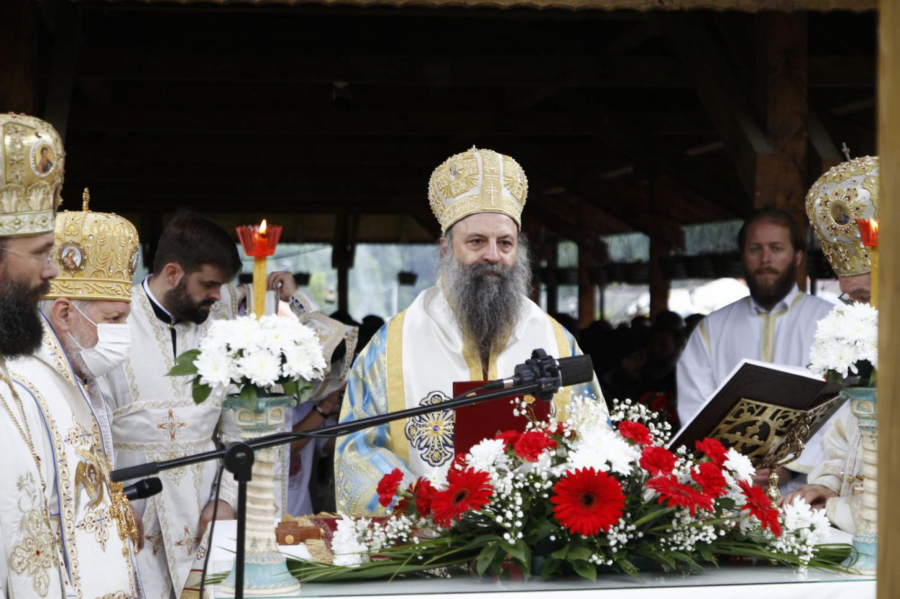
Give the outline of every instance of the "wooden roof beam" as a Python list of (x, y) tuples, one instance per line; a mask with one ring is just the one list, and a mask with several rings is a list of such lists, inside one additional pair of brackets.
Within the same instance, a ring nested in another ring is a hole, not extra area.
[(745, 191), (750, 195), (754, 194), (757, 156), (775, 154), (774, 146), (760, 126), (755, 121), (751, 104), (746, 99), (748, 94), (740, 89), (732, 71), (698, 15), (668, 15), (666, 21), (668, 34), (687, 70), (710, 119), (724, 141), (725, 149), (736, 169)]

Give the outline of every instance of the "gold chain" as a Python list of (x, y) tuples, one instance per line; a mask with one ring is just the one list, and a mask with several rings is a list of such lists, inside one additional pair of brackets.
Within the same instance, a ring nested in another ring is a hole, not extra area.
[(4, 375), (0, 373), (0, 381), (4, 382), (10, 390), (13, 397), (22, 416), (22, 420), (24, 424), (24, 430), (18, 419), (4, 398), (0, 395), (4, 407), (22, 438), (28, 447), (36, 464), (42, 487), (42, 491), (46, 493), (47, 487), (43, 476), (41, 460), (36, 451), (32, 438), (32, 434), (26, 417), (23, 403), (14, 386), (11, 380)]

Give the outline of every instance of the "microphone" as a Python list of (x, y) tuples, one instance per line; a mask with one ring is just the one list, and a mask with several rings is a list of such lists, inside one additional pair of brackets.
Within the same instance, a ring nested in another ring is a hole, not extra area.
[(557, 359), (550, 356), (542, 349), (534, 349), (531, 358), (524, 363), (516, 366), (512, 377), (491, 382), (485, 385), (484, 389), (508, 389), (529, 384), (538, 384), (538, 390), (534, 395), (545, 401), (549, 401), (556, 392), (562, 387), (589, 382), (593, 380), (594, 374), (591, 356), (586, 355)]
[(125, 496), (130, 502), (138, 499), (143, 499), (157, 494), (161, 492), (163, 488), (162, 482), (159, 478), (153, 477), (138, 481), (137, 483), (124, 487), (123, 491)]

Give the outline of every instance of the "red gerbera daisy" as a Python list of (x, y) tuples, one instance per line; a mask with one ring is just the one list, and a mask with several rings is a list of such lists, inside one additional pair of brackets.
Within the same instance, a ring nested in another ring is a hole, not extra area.
[(557, 521), (572, 533), (591, 536), (607, 530), (619, 521), (623, 512), (625, 500), (621, 485), (615, 478), (604, 472), (598, 472), (591, 468), (569, 472), (554, 485), (553, 496), (549, 499), (554, 505), (553, 512)]
[(746, 500), (742, 510), (748, 510), (752, 516), (756, 517), (761, 523), (763, 529), (768, 529), (777, 537), (781, 536), (781, 527), (778, 518), (779, 511), (774, 506), (763, 490), (745, 481), (739, 481), (739, 485)]
[(514, 445), (514, 450), (524, 461), (535, 462), (546, 449), (552, 449), (557, 447), (558, 443), (541, 431), (530, 431), (522, 433)]
[(666, 475), (670, 474), (675, 466), (676, 462), (676, 457), (668, 450), (664, 448), (651, 446), (643, 449), (640, 461), (640, 466), (652, 476), (656, 476), (661, 474)]
[(521, 434), (519, 431), (511, 430), (500, 433), (494, 437), (496, 439), (504, 440), (505, 448), (510, 449), (516, 442)]
[(658, 504), (668, 503), (668, 507), (686, 507), (693, 517), (699, 507), (711, 511), (713, 506), (713, 498), (707, 496), (688, 485), (679, 483), (675, 477), (670, 476), (660, 476), (652, 479), (647, 483), (647, 487), (656, 491), (660, 494)]
[(431, 504), (436, 491), (429, 480), (420, 478), (416, 485), (414, 493), (415, 497), (415, 504), (418, 514), (423, 517), (427, 517), (431, 511)]
[(444, 527), (449, 527), (453, 520), (457, 520), (466, 512), (470, 510), (480, 511), (489, 501), (494, 488), (488, 482), (490, 474), (469, 468), (465, 470), (451, 469), (448, 473), (448, 487), (443, 491), (435, 492), (431, 500), (431, 507), (435, 523)]
[(397, 492), (399, 485), (403, 478), (403, 472), (399, 469), (395, 469), (390, 473), (384, 475), (377, 487), (377, 492), (379, 496), (379, 503), (384, 507), (389, 506), (393, 500)]
[(727, 489), (727, 484), (720, 467), (711, 462), (701, 462), (692, 473), (692, 479), (699, 484), (705, 494), (713, 498), (719, 497), (725, 494)]
[(701, 441), (697, 441), (695, 445), (696, 449), (704, 453), (712, 462), (718, 466), (723, 466), (727, 458), (727, 450), (718, 440), (706, 438)]
[(652, 437), (648, 428), (643, 424), (627, 420), (624, 420), (619, 424), (618, 429), (621, 436), (625, 438), (641, 445), (649, 445), (652, 441)]

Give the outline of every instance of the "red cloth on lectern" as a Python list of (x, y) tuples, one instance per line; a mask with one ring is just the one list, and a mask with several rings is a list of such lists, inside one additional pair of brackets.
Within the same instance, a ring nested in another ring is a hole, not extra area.
[[(514, 396), (508, 396), (457, 409), (454, 433), (454, 446), (455, 454), (468, 453), (471, 447), (483, 440), (494, 438), (498, 433), (511, 430), (523, 432), (528, 421), (526, 417), (513, 415), (514, 406), (511, 402)], [(485, 384), (487, 381), (469, 381), (465, 382), (453, 382), (453, 398)], [(550, 413), (552, 403), (535, 400), (531, 405), (538, 420), (546, 420)]]

